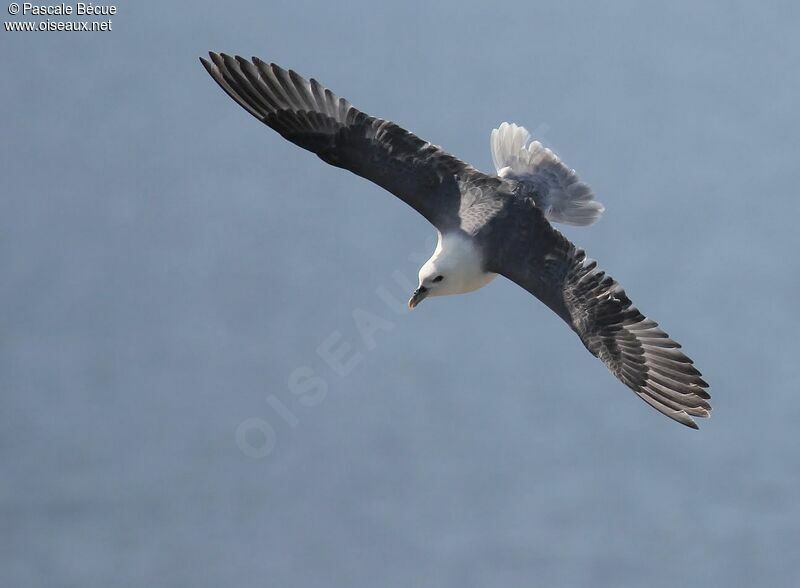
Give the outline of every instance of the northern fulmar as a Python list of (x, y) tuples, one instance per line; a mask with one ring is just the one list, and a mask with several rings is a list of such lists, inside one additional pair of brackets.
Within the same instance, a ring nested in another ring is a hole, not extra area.
[(244, 109), (291, 142), (316, 154), (321, 160), (368, 179), (413, 207), (439, 231), (434, 255), (419, 269), (419, 282), (408, 303), (411, 309), (428, 297), (466, 293), (485, 286), (500, 273), (541, 300), (572, 328), (588, 350), (602, 361), (613, 374), (652, 407), (686, 426), (698, 428), (692, 417), (708, 417), (710, 412), (708, 385), (678, 344), (653, 321), (644, 316), (632, 303), (621, 286), (551, 225), (551, 221), (584, 226), (597, 222), (604, 210), (588, 186), (550, 150), (532, 139), (526, 128), (505, 122), (491, 132), (491, 152), (497, 174), (486, 174), (390, 121), (365, 114), (312, 78), (308, 81), (295, 72), (255, 58), (251, 60), (212, 52), (202, 63), (220, 87)]

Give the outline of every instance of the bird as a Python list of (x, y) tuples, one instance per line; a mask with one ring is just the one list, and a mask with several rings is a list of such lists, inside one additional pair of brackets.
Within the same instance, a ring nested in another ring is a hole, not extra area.
[(525, 127), (504, 122), (491, 132), (490, 147), (496, 173), (485, 173), (391, 121), (366, 114), (315, 80), (263, 60), (211, 52), (200, 61), (214, 80), (241, 107), (289, 141), (317, 155), (323, 161), (367, 179), (405, 202), (431, 223), (438, 233), (434, 252), (418, 271), (418, 284), (407, 304), (412, 309), (428, 298), (466, 293), (484, 287), (500, 275), (521, 286), (551, 309), (576, 333), (583, 345), (644, 402), (679, 423), (695, 429), (699, 428), (693, 417), (710, 417), (709, 387), (691, 359), (681, 351), (681, 345), (637, 309), (618, 282), (597, 267), (597, 263), (559, 232), (552, 223), (586, 226), (598, 221), (605, 210), (588, 186), (552, 151), (533, 139)]

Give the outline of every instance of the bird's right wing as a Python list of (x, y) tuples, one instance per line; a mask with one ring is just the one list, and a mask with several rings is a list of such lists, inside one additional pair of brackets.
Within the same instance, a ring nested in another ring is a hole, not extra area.
[(570, 325), (590, 352), (601, 360), (612, 373), (647, 403), (669, 417), (689, 427), (698, 428), (691, 416), (706, 417), (710, 414), (708, 386), (691, 360), (680, 349), (680, 345), (637, 309), (617, 282), (597, 268), (597, 264), (550, 225), (539, 208), (522, 200), (514, 201), (496, 230), (501, 236), (494, 239), (487, 269), (505, 276), (535, 295)]
[(365, 114), (312, 79), (308, 81), (291, 70), (285, 70), (274, 64), (268, 64), (255, 57), (252, 61), (223, 54), (209, 53), (211, 61), (200, 58), (208, 72), (227, 94), (251, 114), (293, 143), (314, 153), (329, 164), (346, 169), (375, 183), (399, 197), (441, 230), (458, 225), (462, 180), (482, 174), (462, 161), (391, 122)]
[(531, 195), (549, 221), (573, 225), (589, 225), (598, 221), (604, 211), (604, 206), (594, 199), (594, 194), (588, 185), (580, 181), (577, 174), (560, 160), (557, 155), (537, 141), (530, 142), (531, 135), (524, 127), (505, 122), (492, 131), (490, 140), (492, 156), (498, 176), (515, 180), (521, 183)]

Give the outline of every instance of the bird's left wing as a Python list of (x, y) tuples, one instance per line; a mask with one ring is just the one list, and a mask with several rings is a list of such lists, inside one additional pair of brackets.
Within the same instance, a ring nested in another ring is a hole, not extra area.
[(375, 183), (399, 197), (441, 230), (460, 225), (461, 190), (463, 181), (482, 174), (462, 161), (389, 121), (367, 115), (314, 80), (307, 80), (291, 70), (285, 70), (274, 64), (268, 64), (257, 58), (251, 60), (211, 52), (209, 61), (201, 58), (203, 65), (222, 89), (247, 111), (290, 141), (316, 154), (327, 163), (346, 169)]
[(706, 417), (710, 414), (708, 386), (691, 360), (680, 349), (680, 345), (637, 309), (617, 282), (597, 268), (597, 264), (550, 225), (538, 207), (522, 198), (511, 203), (509, 209), (492, 221), (497, 225), (491, 230), (497, 237), (491, 239), (486, 269), (505, 276), (535, 295), (570, 325), (590, 352), (601, 360), (613, 374), (650, 405), (671, 418), (689, 427), (698, 428), (691, 416)]

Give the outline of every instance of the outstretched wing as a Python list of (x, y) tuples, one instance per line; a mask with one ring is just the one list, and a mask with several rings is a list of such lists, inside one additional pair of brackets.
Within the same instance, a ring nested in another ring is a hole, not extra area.
[(549, 221), (573, 225), (589, 225), (598, 221), (604, 211), (604, 206), (594, 199), (594, 195), (588, 185), (580, 181), (575, 171), (566, 166), (551, 150), (545, 147), (538, 141), (529, 142), (531, 138), (530, 134), (524, 127), (504, 122), (497, 129), (492, 130), (490, 142), (493, 160), (499, 177), (519, 180)]
[(512, 204), (511, 210), (494, 221), (503, 223), (492, 231), (499, 236), (491, 242), (488, 269), (505, 276), (535, 295), (570, 325), (590, 352), (601, 360), (611, 372), (646, 402), (667, 416), (689, 427), (698, 428), (691, 416), (706, 417), (710, 414), (708, 386), (690, 360), (680, 349), (680, 345), (637, 309), (617, 282), (597, 268), (596, 262), (587, 258), (584, 252), (551, 227), (538, 208), (520, 200)]
[(203, 65), (223, 90), (247, 111), (290, 141), (316, 154), (329, 164), (346, 169), (375, 183), (399, 197), (441, 230), (459, 225), (460, 185), (464, 178), (481, 174), (460, 160), (389, 121), (367, 115), (314, 80), (307, 81), (292, 70), (285, 70), (274, 64), (268, 64), (254, 57), (252, 61), (223, 54), (209, 53), (211, 61), (200, 58)]

